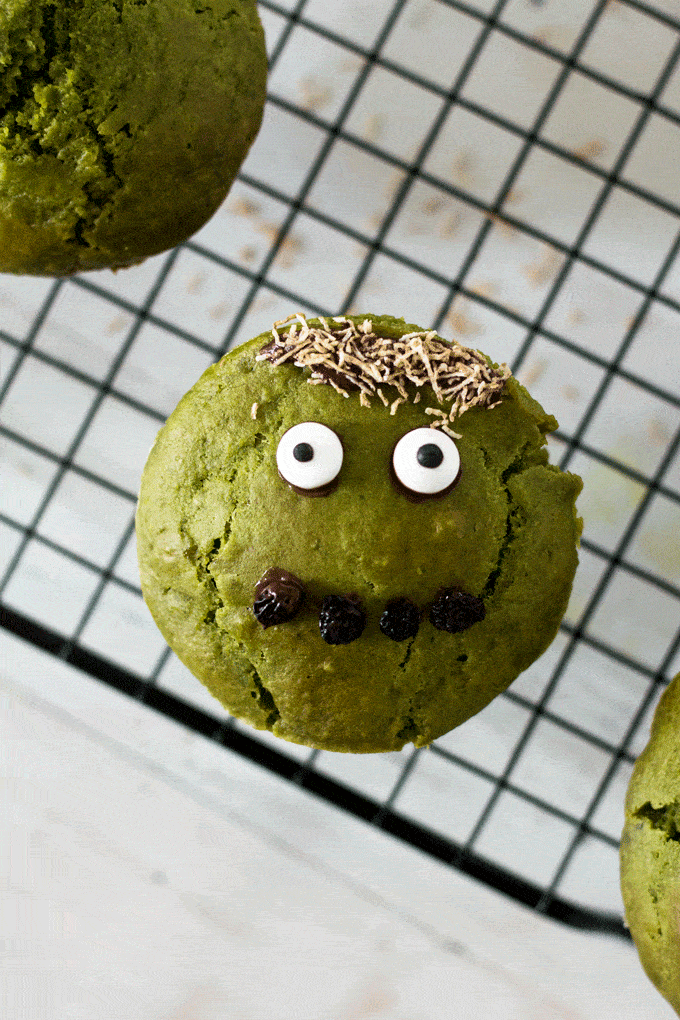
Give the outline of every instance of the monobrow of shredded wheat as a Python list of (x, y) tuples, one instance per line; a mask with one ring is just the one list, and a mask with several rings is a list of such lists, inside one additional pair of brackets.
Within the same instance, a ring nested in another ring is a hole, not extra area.
[[(309, 384), (328, 384), (344, 397), (349, 397), (347, 386), (358, 389), (361, 405), (369, 407), (371, 396), (377, 396), (394, 415), (399, 405), (409, 400), (406, 384), (411, 382), (418, 388), (429, 383), (439, 404), (451, 404), (448, 413), (440, 407), (425, 407), (425, 413), (433, 417), (430, 427), (440, 428), (455, 438), (460, 438), (448, 424), (472, 407), (493, 408), (499, 404), (510, 369), (504, 364), (498, 369), (491, 368), (483, 354), (454, 342), (444, 343), (434, 331), (413, 332), (396, 339), (388, 339), (375, 334), (370, 318), (358, 323), (344, 317), (318, 318), (319, 325), (311, 326), (301, 312), (275, 323), (271, 330), (272, 338), (261, 350), (255, 360), (268, 360), (275, 366), (288, 362), (310, 371)], [(382, 391), (381, 386), (393, 386), (398, 392), (397, 398), (389, 401)], [(419, 402), (420, 393), (416, 391), (413, 402)]]

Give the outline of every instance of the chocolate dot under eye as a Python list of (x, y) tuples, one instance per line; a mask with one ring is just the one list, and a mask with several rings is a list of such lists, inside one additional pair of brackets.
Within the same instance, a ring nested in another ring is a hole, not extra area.
[(312, 460), (314, 455), (314, 451), (311, 445), (305, 442), (301, 442), (296, 444), (293, 450), (293, 456), (296, 461), (301, 462), (307, 462)]
[(442, 451), (439, 446), (433, 443), (428, 443), (419, 447), (417, 451), (416, 458), (419, 464), (424, 467), (431, 468), (436, 468), (442, 463), (444, 456)]

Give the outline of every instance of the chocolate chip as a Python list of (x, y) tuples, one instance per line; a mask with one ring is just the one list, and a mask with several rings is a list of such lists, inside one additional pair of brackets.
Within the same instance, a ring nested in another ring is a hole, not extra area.
[(323, 599), (321, 611), (319, 617), (319, 628), (323, 640), (332, 645), (347, 644), (358, 638), (364, 630), (366, 623), (366, 615), (357, 596), (353, 595), (342, 596), (330, 595)]
[(295, 575), (281, 568), (274, 567), (267, 570), (257, 583), (255, 590), (255, 599), (253, 607), (254, 615), (264, 628), (285, 622), (293, 618), (300, 608), (304, 599), (304, 585)]
[(481, 599), (454, 587), (440, 590), (430, 612), (430, 620), (437, 629), (453, 633), (457, 633), (465, 630), (485, 618), (485, 608)]
[(407, 598), (403, 597), (391, 601), (387, 604), (379, 622), (380, 629), (387, 637), (395, 641), (402, 641), (410, 637), (414, 637), (418, 631), (420, 620), (420, 609)]

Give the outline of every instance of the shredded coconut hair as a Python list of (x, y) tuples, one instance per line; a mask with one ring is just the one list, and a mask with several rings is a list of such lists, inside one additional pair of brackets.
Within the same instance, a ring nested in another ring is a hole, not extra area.
[[(344, 317), (318, 318), (319, 325), (310, 325), (302, 314), (298, 313), (274, 324), (271, 339), (257, 355), (257, 360), (268, 360), (275, 366), (288, 362), (310, 370), (309, 384), (329, 384), (344, 397), (349, 397), (348, 387), (357, 388), (362, 406), (370, 406), (370, 398), (376, 395), (394, 415), (399, 405), (409, 400), (408, 383), (415, 385), (414, 404), (420, 401), (419, 388), (428, 383), (440, 404), (451, 404), (448, 413), (439, 407), (425, 407), (425, 413), (434, 417), (430, 427), (438, 427), (458, 439), (449, 424), (471, 407), (493, 408), (499, 404), (510, 370), (506, 364), (494, 370), (482, 354), (454, 342), (444, 343), (433, 330), (406, 334), (397, 339), (389, 339), (376, 334), (370, 318), (358, 323)], [(383, 392), (384, 385), (394, 387), (399, 395), (390, 402)]]

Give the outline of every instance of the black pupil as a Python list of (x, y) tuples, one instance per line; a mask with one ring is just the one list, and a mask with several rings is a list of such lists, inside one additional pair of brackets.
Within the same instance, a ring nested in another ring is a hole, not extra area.
[(301, 442), (296, 444), (293, 450), (293, 457), (300, 462), (307, 462), (313, 459), (314, 453), (312, 446), (309, 443)]
[(443, 454), (439, 446), (433, 443), (428, 443), (419, 447), (416, 455), (418, 463), (423, 467), (432, 468), (438, 467), (442, 462), (444, 458)]

